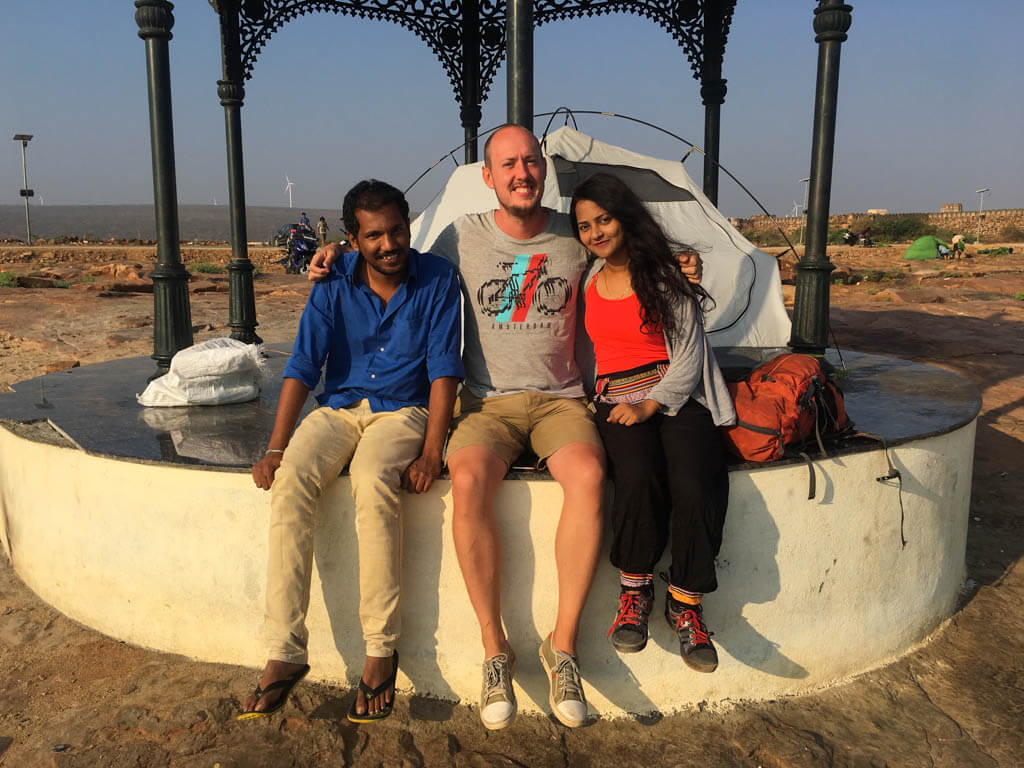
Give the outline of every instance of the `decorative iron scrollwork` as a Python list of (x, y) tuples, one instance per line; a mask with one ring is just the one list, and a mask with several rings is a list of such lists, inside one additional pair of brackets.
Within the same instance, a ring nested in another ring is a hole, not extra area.
[[(327, 12), (396, 23), (409, 30), (426, 43), (440, 60), (454, 89), (457, 101), (462, 102), (462, 26), (463, 3), (459, 0), (249, 0), (241, 4), (239, 16), (240, 44), (239, 58), (245, 79), (250, 79), (258, 55), (269, 40), (285, 23), (305, 14)], [(477, 21), (480, 43), (480, 99), (484, 99), (504, 54), (505, 40), (505, 0), (479, 0)]]
[[(327, 12), (396, 23), (409, 30), (426, 43), (439, 59), (448, 75), (458, 102), (463, 104), (463, 0), (210, 0), (210, 4), (221, 13), (238, 13), (241, 48), (236, 59), (241, 61), (244, 78), (249, 79), (260, 52), (270, 39), (285, 23), (305, 14)], [(534, 0), (534, 22), (537, 26), (558, 20), (620, 12), (649, 18), (671, 34), (685, 52), (696, 78), (700, 81), (707, 54), (715, 57), (719, 68), (736, 0)], [(505, 54), (506, 0), (479, 0), (476, 27), (479, 31), (479, 78), (478, 103), (485, 100), (494, 76)], [(712, 51), (704, 52), (706, 10), (712, 4), (720, 9), (721, 29), (717, 31), (723, 44)]]
[[(683, 49), (691, 66), (695, 78), (700, 81), (707, 63), (705, 55), (716, 56), (719, 72), (736, 0), (535, 0), (533, 22), (538, 26), (552, 21), (613, 13), (627, 13), (648, 18), (666, 30)], [(704, 27), (707, 10), (710, 5), (720, 7), (721, 29), (716, 31), (721, 36), (722, 46), (716, 51), (705, 51), (704, 40)]]

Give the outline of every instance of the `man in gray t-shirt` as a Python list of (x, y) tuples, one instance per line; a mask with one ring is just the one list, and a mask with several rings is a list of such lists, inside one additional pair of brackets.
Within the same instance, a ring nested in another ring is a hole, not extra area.
[(540, 647), (540, 657), (550, 679), (549, 702), (555, 715), (565, 726), (578, 727), (586, 722), (587, 708), (575, 649), (580, 619), (596, 566), (600, 547), (604, 455), (599, 435), (582, 400), (583, 388), (573, 353), (579, 283), (587, 265), (587, 253), (572, 235), (566, 216), (541, 207), (547, 165), (535, 136), (520, 126), (504, 126), (490, 136), (485, 146), (484, 182), (495, 191), (499, 208), (489, 213), (463, 216), (444, 230), (431, 250), (455, 263), (461, 272), (464, 296), (466, 385), (459, 396), (447, 456), (454, 502), (453, 537), (466, 586), (480, 625), (485, 655), (480, 717), (488, 729), (506, 728), (516, 716), (516, 703), (512, 680), (516, 660), (502, 626), (500, 603), (500, 545), (494, 511), (495, 495), (512, 461), (529, 446), (563, 488), (564, 501), (556, 534), (555, 556), (559, 577), (558, 612), (553, 630)]

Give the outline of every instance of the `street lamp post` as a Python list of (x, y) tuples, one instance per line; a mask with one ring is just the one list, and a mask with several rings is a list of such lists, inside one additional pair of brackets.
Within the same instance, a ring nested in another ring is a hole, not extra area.
[(810, 179), (811, 178), (807, 177), (799, 180), (799, 182), (804, 184), (803, 215), (804, 220), (801, 229), (801, 235), (799, 244), (803, 244), (806, 231), (807, 219), (808, 193), (808, 187)]
[(979, 206), (976, 241), (977, 243), (981, 243), (981, 233), (982, 221), (984, 217), (983, 212), (983, 201), (985, 196), (991, 191), (990, 188), (985, 188), (976, 190), (976, 194), (979, 194)]
[(23, 170), (23, 187), (20, 191), (20, 196), (24, 198), (25, 209), (27, 244), (32, 245), (32, 238), (30, 224), (30, 220), (29, 199), (34, 195), (34, 191), (28, 187), (27, 178), (26, 150), (27, 144), (34, 136), (30, 134), (22, 134), (18, 133), (13, 136), (13, 140), (21, 142), (21, 154)]

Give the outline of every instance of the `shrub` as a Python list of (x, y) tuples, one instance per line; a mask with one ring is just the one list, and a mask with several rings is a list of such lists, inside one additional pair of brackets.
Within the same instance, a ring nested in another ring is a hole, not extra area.
[(863, 278), (865, 282), (873, 282), (892, 281), (901, 279), (905, 276), (900, 269), (892, 269), (887, 271), (875, 270), (871, 270), (864, 273)]
[(12, 271), (0, 271), (0, 287), (17, 287), (17, 278)]
[[(755, 227), (745, 222), (737, 229), (741, 234), (753, 243), (761, 247), (766, 247), (783, 246), (787, 244), (785, 239), (776, 227), (772, 226), (767, 226)], [(795, 232), (790, 239), (796, 242), (798, 236)]]
[(853, 217), (847, 228), (851, 232), (860, 234), (859, 233), (869, 228), (874, 228), (876, 221), (876, 216), (859, 215)]
[(924, 216), (908, 214), (895, 214), (874, 217), (874, 221), (871, 225), (873, 239), (878, 240), (884, 239), (888, 241), (897, 242), (910, 241), (922, 236), (935, 233), (935, 227), (929, 224)]
[(59, 288), (66, 289), (70, 287), (70, 282), (66, 280), (60, 279), (55, 279), (53, 286), (55, 288)]
[(224, 272), (224, 268), (219, 265), (208, 262), (196, 262), (190, 265), (190, 266), (193, 271), (206, 274), (220, 274)]
[(1010, 224), (1003, 227), (1000, 233), (1001, 239), (1008, 242), (1024, 242), (1024, 229), (1019, 226)]
[(771, 247), (788, 245), (785, 238), (776, 228), (770, 228), (759, 233), (757, 243), (760, 245)]
[(1024, 291), (1021, 291), (1016, 293), (1011, 297), (1015, 299), (1015, 300), (1024, 301)]

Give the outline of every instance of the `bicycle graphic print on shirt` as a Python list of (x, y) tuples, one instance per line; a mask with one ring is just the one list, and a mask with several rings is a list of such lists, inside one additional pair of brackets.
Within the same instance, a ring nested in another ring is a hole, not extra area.
[(483, 283), (477, 291), (477, 302), (482, 312), (501, 323), (512, 322), (524, 322), (531, 307), (535, 305), (541, 314), (547, 316), (556, 315), (563, 310), (571, 297), (572, 287), (563, 277), (547, 277), (547, 254), (518, 254), (512, 262), (499, 262), (497, 266), (505, 273), (507, 277), (490, 279)]

